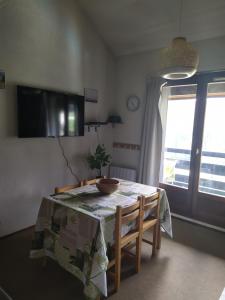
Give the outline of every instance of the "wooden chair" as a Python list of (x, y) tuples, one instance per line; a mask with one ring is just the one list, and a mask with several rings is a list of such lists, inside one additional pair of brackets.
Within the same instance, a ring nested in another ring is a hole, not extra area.
[(60, 193), (62, 193), (75, 188), (80, 187), (84, 185), (83, 181), (82, 181), (77, 184), (66, 185), (61, 187), (55, 187), (55, 194)]
[(143, 221), (143, 233), (148, 230), (153, 229), (153, 240), (151, 241), (148, 240), (144, 238), (143, 237), (142, 241), (151, 245), (152, 245), (152, 255), (156, 254), (156, 250), (160, 248), (161, 237), (160, 224), (160, 191), (161, 190), (157, 189), (157, 192), (150, 196), (142, 196), (142, 202), (143, 216), (147, 211), (151, 210), (151, 214), (145, 219)]
[[(125, 254), (129, 254), (135, 257), (135, 266), (136, 272), (140, 271), (141, 252), (142, 234), (142, 225), (143, 219), (142, 212), (143, 214), (142, 205), (142, 198), (138, 196), (138, 201), (134, 204), (131, 205), (124, 208), (117, 206), (116, 212), (115, 233), (115, 243), (114, 247), (115, 258), (109, 262), (108, 266), (108, 270), (115, 266), (115, 271), (113, 274), (115, 287), (115, 291), (119, 291), (118, 290), (120, 286), (121, 270), (121, 257)], [(128, 232), (125, 236), (121, 237), (121, 233), (122, 225), (128, 224), (128, 223), (132, 222), (136, 223), (135, 229)], [(136, 248), (136, 252), (137, 253), (133, 254), (128, 251), (130, 244), (135, 241)]]
[(105, 178), (105, 176), (103, 176), (100, 178), (88, 179), (83, 181), (83, 185), (92, 185), (96, 184), (97, 181), (102, 178)]
[(92, 185), (96, 184), (96, 183), (98, 179), (94, 178), (95, 179), (84, 180), (84, 185)]

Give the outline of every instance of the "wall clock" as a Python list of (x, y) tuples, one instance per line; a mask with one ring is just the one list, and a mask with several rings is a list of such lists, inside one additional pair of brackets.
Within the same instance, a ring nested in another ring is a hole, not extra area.
[(129, 96), (127, 99), (127, 103), (126, 101), (127, 108), (128, 110), (133, 112), (138, 110), (140, 106), (140, 101), (139, 97), (135, 96), (137, 95), (131, 95), (133, 96)]

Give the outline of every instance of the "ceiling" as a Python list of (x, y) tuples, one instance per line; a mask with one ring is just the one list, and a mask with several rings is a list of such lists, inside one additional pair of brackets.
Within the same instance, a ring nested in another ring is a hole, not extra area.
[(85, 13), (89, 17), (99, 33), (103, 38), (114, 54), (118, 56), (150, 50), (165, 47), (173, 37), (181, 35), (187, 37), (188, 41), (193, 41), (207, 39), (225, 35), (225, 0), (183, 0), (181, 31), (179, 33), (180, 0), (77, 0)]

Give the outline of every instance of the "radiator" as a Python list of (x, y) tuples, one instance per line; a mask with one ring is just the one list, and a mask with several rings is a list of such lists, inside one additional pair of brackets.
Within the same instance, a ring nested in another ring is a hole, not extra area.
[(109, 176), (112, 178), (119, 178), (127, 180), (134, 181), (136, 182), (137, 177), (136, 170), (134, 169), (127, 168), (116, 166), (110, 166), (109, 172)]

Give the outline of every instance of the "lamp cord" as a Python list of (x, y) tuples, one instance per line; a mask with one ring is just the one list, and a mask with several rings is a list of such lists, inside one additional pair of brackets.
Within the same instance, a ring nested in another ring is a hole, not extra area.
[(62, 154), (63, 157), (66, 162), (66, 165), (69, 170), (71, 174), (76, 180), (78, 182), (80, 181), (79, 177), (76, 175), (72, 169), (71, 165), (70, 165), (69, 161), (66, 156), (65, 153), (63, 146), (61, 142), (60, 137), (56, 137), (58, 142), (58, 144), (61, 150)]

